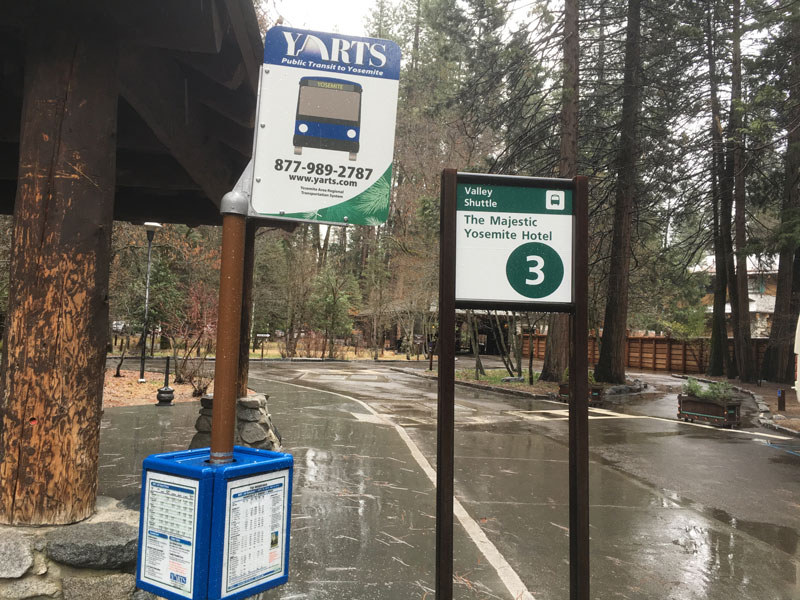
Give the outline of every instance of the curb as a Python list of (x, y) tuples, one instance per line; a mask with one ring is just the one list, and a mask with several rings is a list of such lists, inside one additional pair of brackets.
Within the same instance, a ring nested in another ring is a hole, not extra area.
[[(509, 395), (536, 399), (553, 400), (552, 396), (512, 389), (492, 386), (491, 385), (455, 380), (455, 384), (460, 386), (488, 391), (503, 393)], [(420, 372), (419, 370), (397, 367), (390, 367), (390, 370), (423, 378), (433, 380), (438, 380), (438, 375), (425, 375), (426, 371)]]

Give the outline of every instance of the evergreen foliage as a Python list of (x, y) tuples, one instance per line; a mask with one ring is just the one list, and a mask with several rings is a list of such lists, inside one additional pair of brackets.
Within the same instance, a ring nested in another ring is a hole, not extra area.
[[(775, 0), (636, 0), (641, 20), (639, 57), (626, 63), (631, 0), (582, 0), (579, 15), (580, 59), (579, 90), (564, 89), (564, 4), (543, 0), (521, 3), (508, 0), (377, 0), (367, 22), (368, 34), (395, 40), (404, 54), (392, 179), (380, 184), (392, 194), (386, 223), (372, 227), (299, 225), (294, 233), (261, 229), (258, 234), (253, 315), (255, 332), (271, 332), (283, 340), (283, 353), (293, 357), (300, 337), (318, 331), (328, 340), (357, 337), (378, 356), (389, 340), (411, 352), (419, 339), (435, 338), (438, 265), (439, 178), (442, 168), (535, 176), (559, 176), (562, 105), (578, 93), (577, 172), (590, 177), (590, 328), (602, 329), (607, 304), (619, 301), (607, 292), (613, 253), (628, 257), (626, 328), (655, 330), (681, 339), (711, 332), (710, 308), (716, 293), (716, 369), (732, 366), (724, 334), (725, 305), (743, 275), (738, 259), (745, 254), (780, 255), (779, 297), (766, 375), (785, 381), (800, 298), (793, 267), (800, 242), (800, 77), (798, 71), (800, 3)], [(215, 288), (215, 232), (173, 227), (155, 245), (151, 314), (163, 323), (186, 312), (187, 291), (198, 281)], [(136, 239), (121, 226), (115, 232), (116, 257), (111, 294), (113, 319), (136, 324), (141, 305), (143, 235)], [(614, 243), (614, 212), (620, 200), (622, 157), (627, 150), (633, 169), (629, 239)], [(639, 94), (631, 132), (622, 135), (626, 102), (625, 67)], [(716, 250), (718, 258), (716, 292), (709, 275), (694, 273), (692, 267)], [(744, 228), (737, 231), (734, 219), (737, 208), (744, 214)], [(737, 341), (737, 354), (747, 355), (746, 339)], [(362, 198), (378, 215), (387, 209)], [(334, 299), (334, 287), (346, 292)]]

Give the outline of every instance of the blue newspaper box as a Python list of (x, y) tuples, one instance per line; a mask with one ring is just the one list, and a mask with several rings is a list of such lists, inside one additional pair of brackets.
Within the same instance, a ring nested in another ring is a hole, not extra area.
[(231, 464), (211, 465), (209, 448), (152, 455), (144, 460), (141, 500), (137, 573), (137, 586), (165, 598), (173, 599), (212, 600), (246, 598), (287, 581), (288, 571), (293, 461), (292, 455), (235, 446)]

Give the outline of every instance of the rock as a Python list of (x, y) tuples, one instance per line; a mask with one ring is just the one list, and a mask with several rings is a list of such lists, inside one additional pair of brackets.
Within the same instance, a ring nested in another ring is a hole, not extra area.
[(257, 422), (263, 418), (264, 414), (261, 410), (248, 408), (240, 408), (237, 412), (237, 417), (239, 420), (251, 422)]
[(208, 416), (202, 415), (198, 417), (198, 418), (195, 424), (195, 429), (199, 432), (211, 432), (212, 428), (212, 419)]
[(45, 557), (41, 554), (36, 554), (34, 557), (34, 564), (32, 568), (28, 573), (35, 575), (45, 575), (48, 571), (48, 562)]
[(5, 600), (23, 600), (47, 598), (55, 598), (59, 596), (60, 589), (57, 583), (46, 578), (36, 577), (30, 577), (20, 580), (14, 580), (7, 582), (0, 582), (0, 599)]
[(46, 555), (53, 561), (79, 568), (115, 569), (125, 568), (135, 564), (137, 553), (138, 530), (134, 526), (117, 522), (102, 522), (98, 523), (83, 523), (51, 531), (47, 534)]
[(243, 441), (248, 444), (254, 444), (262, 441), (267, 438), (267, 434), (263, 427), (256, 423), (248, 422), (239, 429), (239, 433)]
[(135, 589), (135, 577), (130, 574), (113, 574), (99, 577), (64, 577), (62, 587), (64, 600), (129, 600), (132, 596)]
[(787, 417), (783, 415), (777, 414), (772, 417), (774, 421), (780, 421), (787, 420)]
[(268, 438), (260, 442), (251, 445), (251, 447), (258, 449), (274, 451), (278, 449), (278, 447), (275, 442), (268, 437)]
[(279, 431), (272, 421), (271, 417), (268, 413), (267, 418), (267, 423), (270, 431), (276, 440), (275, 449), (280, 449), (282, 442), (282, 437)]
[(30, 568), (33, 564), (33, 557), (30, 540), (12, 531), (4, 531), (0, 537), (0, 579), (3, 578), (15, 579), (23, 576)]
[(152, 593), (144, 590), (137, 589), (132, 596), (132, 600), (159, 600), (159, 597)]
[(209, 432), (198, 432), (192, 439), (188, 449), (193, 449), (209, 447), (210, 445), (211, 436)]
[(213, 407), (213, 394), (211, 395), (205, 395), (201, 397), (201, 404), (202, 408), (208, 409), (212, 409)]
[(266, 401), (265, 396), (260, 395), (243, 398), (239, 398), (237, 402), (240, 407), (248, 409), (259, 409), (264, 405)]
[(199, 412), (200, 415), (211, 417), (213, 414), (213, 409), (201, 408)]
[(502, 378), (502, 382), (506, 383), (515, 382), (525, 382), (525, 378), (523, 377), (518, 377), (514, 376), (516, 377), (508, 377)]

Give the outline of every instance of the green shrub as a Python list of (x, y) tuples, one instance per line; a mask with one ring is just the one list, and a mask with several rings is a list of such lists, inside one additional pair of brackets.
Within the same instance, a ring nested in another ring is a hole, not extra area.
[(699, 397), (702, 392), (703, 388), (697, 380), (693, 378), (688, 378), (686, 382), (683, 386), (683, 392), (688, 395), (692, 396)]
[(683, 387), (683, 392), (688, 395), (696, 397), (705, 400), (726, 400), (731, 398), (732, 390), (732, 386), (726, 382), (717, 382), (709, 383), (706, 388), (702, 387), (700, 383), (695, 378), (688, 378)]
[[(595, 384), (596, 382), (593, 369), (587, 372), (588, 383), (591, 385)], [(561, 383), (569, 383), (569, 368), (565, 368), (562, 378)]]
[(707, 390), (704, 390), (704, 398), (712, 400), (723, 400), (730, 399), (732, 392), (732, 387), (728, 382), (709, 383)]

